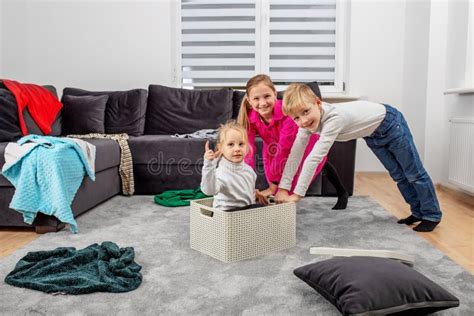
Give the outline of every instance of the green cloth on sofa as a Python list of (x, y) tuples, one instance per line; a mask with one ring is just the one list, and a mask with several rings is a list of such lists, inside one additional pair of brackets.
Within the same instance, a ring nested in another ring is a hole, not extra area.
[(44, 251), (30, 252), (17, 263), (14, 270), (7, 275), (5, 282), (14, 286), (28, 288), (49, 293), (74, 294), (82, 294), (94, 292), (127, 292), (135, 289), (142, 283), (141, 266), (134, 262), (135, 255), (133, 247), (120, 248), (116, 243), (106, 241), (101, 244), (93, 244), (81, 250), (71, 247), (59, 247), (50, 251)]
[(171, 207), (186, 206), (190, 206), (190, 200), (200, 199), (209, 197), (203, 193), (200, 188), (196, 189), (173, 190), (165, 191), (157, 195), (155, 195), (154, 199), (155, 203), (161, 205)]

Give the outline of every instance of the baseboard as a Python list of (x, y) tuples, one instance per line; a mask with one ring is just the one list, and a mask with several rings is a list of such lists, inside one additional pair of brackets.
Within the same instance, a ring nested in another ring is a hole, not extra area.
[(451, 185), (443, 183), (436, 183), (435, 186), (437, 190), (445, 192), (462, 201), (474, 207), (474, 195), (471, 194)]

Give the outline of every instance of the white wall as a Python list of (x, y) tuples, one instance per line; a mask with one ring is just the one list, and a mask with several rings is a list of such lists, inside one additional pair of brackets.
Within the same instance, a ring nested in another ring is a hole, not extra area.
[(175, 57), (171, 52), (173, 32), (170, 19), (171, 0), (139, 1), (116, 1), (98, 0), (94, 1), (24, 0), (5, 0), (1, 17), (4, 27), (3, 50), (3, 76), (21, 81), (55, 85), (60, 93), (67, 86), (98, 90), (105, 89), (119, 90), (140, 87), (146, 88), (150, 83), (172, 85), (172, 69)]
[(3, 41), (3, 20), (4, 22), (3, 15), (3, 0), (0, 0), (0, 78), (4, 77), (3, 76), (3, 70), (2, 72), (3, 66), (2, 68), (3, 61), (2, 63), (3, 55), (2, 43)]
[[(443, 95), (444, 90), (451, 88), (460, 88), (465, 86), (466, 66), (466, 55), (468, 39), (468, 12), (473, 13), (469, 9), (469, 4), (468, 0), (463, 1), (443, 2), (434, 1), (432, 4), (431, 15), (428, 76), (426, 123), (425, 167), (429, 170), (434, 182), (448, 184), (449, 132), (449, 119), (453, 117), (474, 117), (474, 94), (458, 95)], [(471, 0), (470, 6), (474, 5)]]
[(426, 91), (427, 86), (429, 37), (430, 25), (430, 1), (406, 1), (404, 36), (403, 49), (403, 64), (402, 97), (401, 110), (408, 123), (416, 145), (422, 159), (424, 158), (425, 136)]
[[(363, 99), (387, 103), (400, 109), (402, 103), (404, 59), (405, 7), (405, 1), (371, 1), (353, 0), (349, 6), (350, 18), (348, 25), (350, 42), (348, 51), (347, 88), (351, 94), (361, 95)], [(363, 140), (359, 140), (357, 145), (356, 166), (356, 171), (385, 171), (382, 165), (368, 148)]]

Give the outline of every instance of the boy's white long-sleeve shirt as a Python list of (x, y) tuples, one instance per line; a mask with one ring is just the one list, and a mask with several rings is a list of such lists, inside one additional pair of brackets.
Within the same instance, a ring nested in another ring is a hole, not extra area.
[(296, 138), (294, 142), (288, 159), (285, 166), (279, 186), (281, 188), (290, 191), (293, 179), (299, 166), (309, 140), (313, 133), (318, 133), (320, 137), (307, 157), (304, 163), (296, 186), (293, 192), (304, 197), (314, 175), (315, 170), (321, 161), (328, 153), (334, 141), (346, 141), (369, 136), (373, 133), (385, 118), (386, 110), (382, 104), (368, 101), (352, 101), (354, 102), (338, 103), (336, 104), (322, 103), (321, 121), (317, 129), (313, 131), (299, 128)]
[(213, 204), (213, 208), (219, 210), (228, 210), (233, 208), (242, 207), (255, 203), (255, 192), (256, 174), (252, 168), (243, 161), (240, 163), (233, 163), (222, 157), (219, 162), (219, 166), (217, 168), (217, 159), (213, 160), (204, 160), (201, 183), (201, 189), (204, 194), (214, 196)]

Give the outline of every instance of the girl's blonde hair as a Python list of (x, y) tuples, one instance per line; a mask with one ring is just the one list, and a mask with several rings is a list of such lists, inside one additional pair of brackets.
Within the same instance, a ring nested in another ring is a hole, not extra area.
[(292, 83), (287, 88), (284, 93), (282, 110), (285, 115), (293, 116), (307, 104), (316, 104), (321, 107), (321, 101), (311, 89), (310, 87), (304, 84), (296, 83)]
[(261, 83), (263, 83), (273, 90), (276, 96), (276, 89), (271, 79), (268, 75), (262, 74), (258, 74), (248, 80), (246, 86), (246, 93), (243, 99), (240, 107), (239, 114), (237, 119), (239, 124), (247, 130), (249, 126), (248, 111), (252, 108), (250, 104), (247, 100), (247, 96), (249, 95), (249, 90)]
[(247, 149), (246, 151), (247, 153), (250, 149), (247, 132), (245, 128), (236, 121), (234, 120), (230, 120), (225, 123), (226, 124), (221, 124), (218, 129), (217, 139), (217, 143), (220, 147), (225, 140), (226, 134), (229, 130), (235, 130), (241, 133), (246, 144)]

